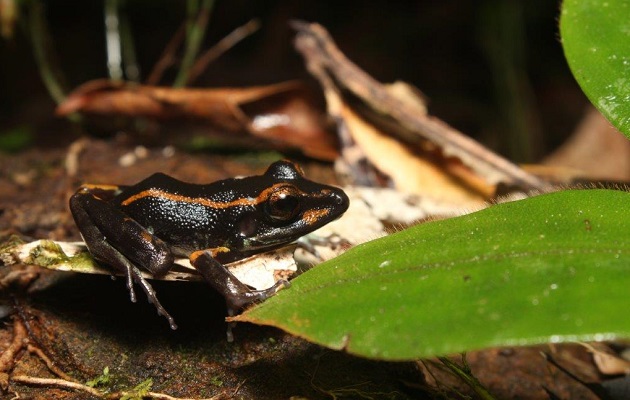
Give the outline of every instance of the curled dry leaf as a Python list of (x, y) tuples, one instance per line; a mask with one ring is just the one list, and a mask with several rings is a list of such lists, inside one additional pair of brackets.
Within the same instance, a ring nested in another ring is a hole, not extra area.
[[(390, 86), (379, 83), (353, 63), (338, 49), (326, 30), (320, 25), (294, 21), (293, 26), (298, 32), (294, 45), (304, 57), (309, 70), (321, 83), (327, 101), (328, 111), (336, 120), (343, 145), (354, 144), (360, 148), (359, 152), (344, 147), (342, 154), (353, 170), (352, 175), (360, 175), (362, 160), (352, 159), (352, 155), (361, 154), (380, 172), (386, 174), (398, 189), (439, 198), (459, 201), (465, 206), (475, 206), (492, 196), (498, 183), (529, 189), (548, 189), (547, 183), (494, 153), (437, 118), (427, 115), (423, 100), (408, 86), (399, 84)], [(364, 184), (367, 179), (359, 177), (358, 181)]]
[(600, 343), (595, 342), (591, 343), (581, 343), (588, 351), (592, 353), (593, 360), (599, 371), (603, 374), (609, 375), (630, 374), (630, 361), (621, 357), (617, 354), (605, 343)]
[(572, 135), (565, 143), (544, 160), (544, 164), (553, 167), (551, 178), (569, 180), (579, 178), (602, 179), (622, 181), (630, 181), (630, 141), (605, 119), (603, 115), (593, 107), (590, 107)]
[(97, 80), (86, 83), (75, 90), (56, 110), (57, 115), (63, 116), (76, 112), (88, 115), (108, 117), (146, 118), (164, 123), (172, 122), (187, 123), (208, 134), (228, 143), (269, 147), (281, 150), (298, 149), (309, 156), (330, 161), (337, 156), (335, 136), (324, 129), (323, 119), (305, 87), (297, 82), (287, 82), (266, 86), (240, 88), (192, 89), (188, 88), (178, 89), (103, 80)]
[[(57, 271), (69, 271), (79, 273), (111, 275), (117, 273), (96, 263), (88, 252), (84, 242), (59, 242), (48, 240), (38, 240), (26, 243), (16, 239), (8, 242), (0, 244), (0, 259), (5, 265), (22, 264), (33, 265)], [(241, 281), (257, 289), (264, 289), (270, 287), (279, 279), (287, 279), (297, 272), (297, 267), (292, 255), (297, 245), (293, 244), (268, 252), (227, 264), (231, 272)], [(146, 272), (142, 271), (144, 277), (148, 279), (157, 279), (169, 281), (202, 281), (202, 278), (186, 259), (178, 259), (174, 268), (162, 276), (156, 277)]]

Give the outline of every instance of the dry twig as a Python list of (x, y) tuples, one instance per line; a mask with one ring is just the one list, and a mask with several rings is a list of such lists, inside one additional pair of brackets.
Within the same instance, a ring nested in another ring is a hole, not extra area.
[(14, 318), (14, 326), (13, 339), (9, 347), (0, 354), (0, 372), (7, 372), (11, 370), (14, 364), (14, 361), (17, 354), (24, 346), (28, 339), (27, 331), (22, 321), (18, 318)]
[[(119, 399), (132, 393), (128, 391), (120, 391), (113, 393), (105, 394), (98, 390), (83, 384), (77, 382), (73, 382), (62, 379), (41, 378), (24, 375), (12, 376), (11, 380), (14, 382), (30, 385), (53, 387), (84, 392), (96, 397), (111, 400)], [(157, 392), (146, 392), (146, 397), (161, 400), (219, 400), (223, 394), (204, 399), (184, 398), (180, 398)]]

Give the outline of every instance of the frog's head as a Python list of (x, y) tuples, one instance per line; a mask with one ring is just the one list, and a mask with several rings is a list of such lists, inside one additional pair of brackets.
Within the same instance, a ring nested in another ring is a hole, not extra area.
[(301, 169), (290, 161), (283, 160), (273, 163), (268, 169), (263, 176), (268, 184), (258, 193), (256, 212), (246, 215), (239, 223), (242, 250), (257, 250), (275, 247), (295, 240), (313, 231), (338, 218), (348, 209), (349, 200), (346, 194), (340, 189), (332, 186), (316, 183), (305, 178)]

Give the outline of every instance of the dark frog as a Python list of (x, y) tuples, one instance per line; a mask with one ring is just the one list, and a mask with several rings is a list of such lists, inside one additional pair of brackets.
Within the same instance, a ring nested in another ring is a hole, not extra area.
[(174, 320), (159, 302), (153, 288), (141, 274), (141, 269), (155, 276), (160, 276), (171, 269), (176, 257), (188, 257), (194, 267), (212, 287), (225, 297), (229, 315), (233, 314), (246, 305), (268, 298), (287, 282), (282, 280), (266, 290), (252, 290), (233, 275), (223, 264), (279, 247), (315, 230), (341, 216), (349, 206), (348, 197), (341, 189), (311, 181), (305, 178), (299, 167), (288, 161), (279, 161), (272, 164), (263, 175), (223, 180), (203, 185), (185, 183), (159, 172), (132, 186), (83, 185), (70, 199), (70, 209), (90, 252), (98, 262), (107, 265), (126, 276), (126, 282), (132, 301), (136, 301), (133, 283), (139, 284), (159, 313), (168, 319), (171, 328), (176, 329)]

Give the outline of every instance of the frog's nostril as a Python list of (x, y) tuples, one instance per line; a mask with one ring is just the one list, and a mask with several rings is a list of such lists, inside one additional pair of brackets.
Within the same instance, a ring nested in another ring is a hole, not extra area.
[(339, 191), (334, 194), (334, 200), (335, 204), (341, 206), (341, 205), (345, 205), (347, 206), (349, 202), (349, 200), (347, 196), (343, 191)]

